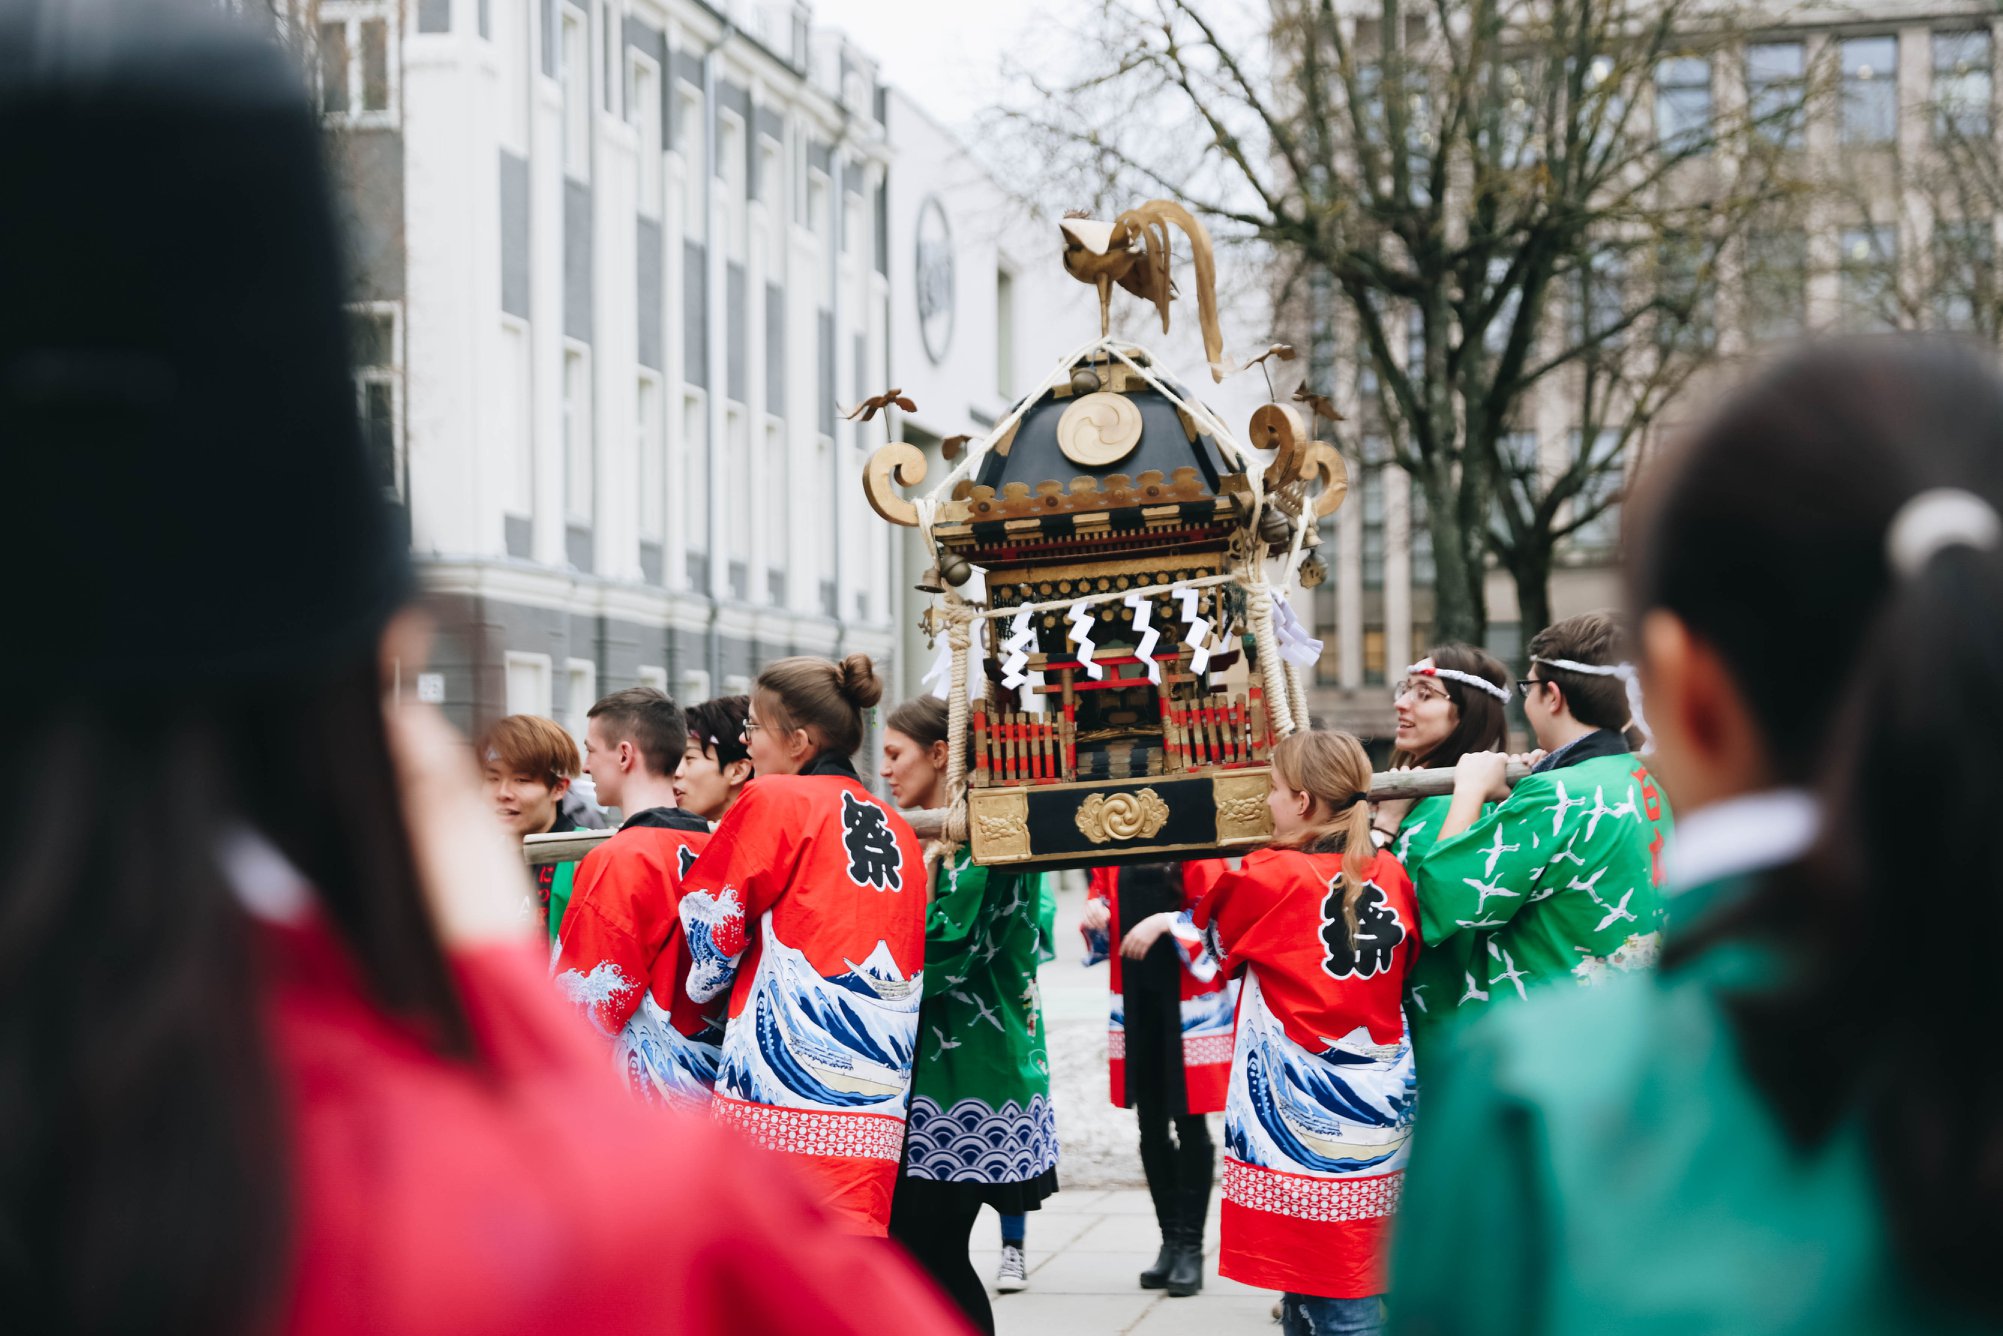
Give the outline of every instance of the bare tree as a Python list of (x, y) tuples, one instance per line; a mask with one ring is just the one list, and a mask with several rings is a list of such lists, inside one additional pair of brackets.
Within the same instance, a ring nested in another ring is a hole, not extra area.
[[(1657, 79), (1670, 60), (1699, 60), (1737, 41), (1730, 11), (1694, 0), (1373, 0), (1367, 8), (1324, 0), (1271, 0), (1248, 29), (1236, 7), (1196, 0), (1101, 0), (1069, 42), (1087, 64), (1063, 80), (1028, 78), (1011, 118), (1058, 179), (1111, 181), (1119, 191), (1172, 192), (1226, 235), (1260, 244), (1274, 260), (1285, 310), (1309, 335), (1308, 377), (1330, 393), (1339, 335), (1373, 384), (1392, 458), (1424, 499), (1437, 569), (1435, 635), (1480, 641), (1486, 626), (1483, 568), (1492, 553), (1512, 568), (1528, 610), (1541, 607), (1554, 545), (1613, 501), (1606, 472), (1710, 351), (1709, 339), (1688, 335), (1716, 289), (1719, 253), (1791, 189), (1782, 139), (1807, 100), (1806, 80), (1769, 88), (1737, 108), (1688, 95), (1658, 116)], [(1520, 467), (1503, 454), (1533, 389), (1562, 375), (1579, 400), (1590, 446), (1564, 467)], [(1645, 279), (1660, 262), (1679, 264), (1680, 285), (1669, 290)]]

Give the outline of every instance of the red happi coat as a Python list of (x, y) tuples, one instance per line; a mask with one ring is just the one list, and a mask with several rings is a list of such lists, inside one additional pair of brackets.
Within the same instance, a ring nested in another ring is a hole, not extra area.
[(606, 1073), (602, 1051), (548, 989), (541, 945), (492, 944), (453, 954), (450, 971), (475, 1046), (472, 1061), (441, 1057), (370, 1000), (351, 960), (315, 913), (294, 924), (261, 924), (258, 941), (263, 1010), (289, 1145), (290, 1256), (284, 1292), (269, 1329), (292, 1336), (425, 1336), (450, 1330), (496, 1336), (672, 1331), (690, 1336), (890, 1335), (964, 1331), (962, 1321), (900, 1254), (846, 1233), (778, 1165), (700, 1119), (639, 1108)]
[(635, 1093), (653, 1102), (708, 1108), (722, 1034), (722, 1002), (701, 1008), (684, 994), (692, 960), (679, 919), (680, 881), (710, 838), (707, 822), (679, 809), (656, 808), (636, 814), (580, 863), (551, 969), (560, 989), (614, 1046), (615, 1061)]
[(766, 1146), (798, 1157), (818, 1180), (819, 1191), (858, 1232), (885, 1235), (904, 1134), (922, 988), (927, 880), (918, 839), (906, 823), (865, 789), (846, 762), (824, 757), (806, 774), (761, 776), (750, 783), (684, 879), (680, 915), (693, 958), (684, 996), (701, 1005), (728, 994), (728, 1013), (713, 1105), (715, 1116)]
[(1386, 1233), (1402, 1188), (1417, 1080), (1402, 1008), (1403, 985), (1420, 948), (1416, 899), (1405, 873), (1389, 852), (1374, 851), (1350, 936), (1342, 910), (1346, 887), (1342, 854), (1269, 849), (1247, 856), (1241, 870), (1223, 875), (1194, 911), (1194, 921), (1226, 971), (1244, 974), (1226, 1115), (1219, 1273), (1256, 1287), (1324, 1297), (1361, 1298), (1385, 1292)]
[[(1234, 984), (1203, 952), (1200, 942), (1186, 931), (1178, 931), (1175, 944), (1183, 962), (1180, 981), (1183, 1028), (1182, 1049), (1186, 1111), (1192, 1115), (1222, 1111), (1229, 1081)], [(1124, 977), (1119, 946), (1127, 926), (1121, 922), (1117, 889), (1120, 867), (1094, 867), (1088, 873), (1088, 898), (1106, 901), (1111, 915), (1109, 934), (1111, 1004), (1108, 1040), (1111, 1103), (1123, 1107), (1130, 1106), (1127, 1090)], [(1228, 866), (1221, 860), (1201, 860), (1183, 863), (1183, 910), (1191, 910)]]

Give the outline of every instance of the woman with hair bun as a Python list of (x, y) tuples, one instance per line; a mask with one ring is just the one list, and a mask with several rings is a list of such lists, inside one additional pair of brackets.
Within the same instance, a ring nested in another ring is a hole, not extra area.
[(921, 850), (912, 828), (865, 789), (851, 763), (863, 737), (862, 712), (880, 701), (883, 687), (868, 656), (857, 654), (837, 663), (814, 657), (789, 657), (766, 666), (754, 686), (742, 733), (757, 778), (748, 783), (684, 878), (680, 914), (693, 958), (686, 991), (697, 1004), (730, 995), (712, 1112), (762, 1146), (796, 1156), (817, 1180), (818, 1190), (855, 1233), (886, 1234), (904, 1136), (922, 987), (927, 890)]

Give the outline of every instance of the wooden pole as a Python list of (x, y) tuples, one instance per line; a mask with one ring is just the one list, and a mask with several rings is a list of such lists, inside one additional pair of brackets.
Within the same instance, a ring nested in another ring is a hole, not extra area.
[[(1452, 769), (1379, 772), (1372, 776), (1369, 798), (1373, 801), (1449, 795), (1454, 787)], [(531, 866), (577, 861), (615, 833), (610, 831), (584, 831), (528, 836), (523, 841), (524, 861)], [(945, 809), (925, 809), (902, 813), (921, 839), (938, 838), (943, 829)], [(1530, 766), (1512, 762), (1505, 771), (1505, 782), (1512, 786), (1529, 773)]]

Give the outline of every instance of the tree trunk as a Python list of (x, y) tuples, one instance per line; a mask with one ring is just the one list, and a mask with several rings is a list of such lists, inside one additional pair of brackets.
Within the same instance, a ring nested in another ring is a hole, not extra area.
[(1431, 508), (1428, 518), (1433, 540), (1435, 562), (1433, 642), (1460, 641), (1478, 646), (1484, 643), (1486, 624), (1484, 577), (1485, 550), (1469, 542), (1470, 534), (1456, 522), (1452, 506)]
[(1525, 545), (1508, 564), (1516, 589), (1522, 640), (1526, 644), (1532, 636), (1552, 623), (1549, 588), (1553, 554), (1549, 545)]

